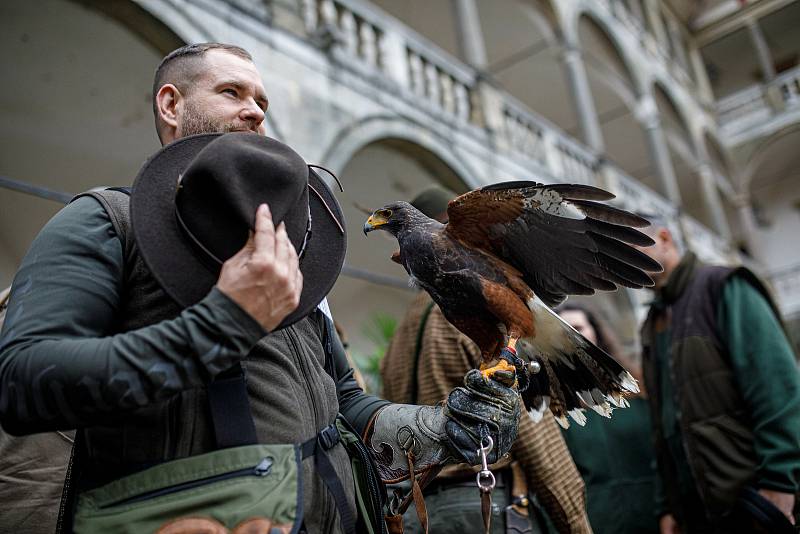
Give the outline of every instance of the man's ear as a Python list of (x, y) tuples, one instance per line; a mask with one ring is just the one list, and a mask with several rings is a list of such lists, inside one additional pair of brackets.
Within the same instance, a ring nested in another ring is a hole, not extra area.
[(158, 115), (160, 121), (169, 128), (176, 129), (178, 124), (177, 119), (177, 107), (182, 98), (181, 94), (177, 87), (172, 84), (165, 84), (159, 90), (156, 95), (156, 107)]

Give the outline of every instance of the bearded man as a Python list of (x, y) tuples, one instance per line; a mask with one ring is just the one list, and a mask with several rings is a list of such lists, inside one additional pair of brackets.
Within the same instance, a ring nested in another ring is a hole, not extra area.
[[(0, 339), (0, 423), (12, 435), (78, 428), (75, 455), (80, 467), (70, 471), (66, 496), (81, 495), (165, 462), (194, 457), (219, 448), (218, 419), (239, 419), (243, 414), (229, 406), (209, 406), (210, 388), (234, 368), (246, 383), (245, 406), (249, 405), (255, 438), (259, 444), (306, 443), (319, 437), (342, 491), (330, 493), (312, 459), (302, 461), (304, 528), (313, 533), (354, 532), (355, 492), (351, 460), (342, 444), (326, 433), (340, 412), (376, 454), (377, 469), (386, 480), (410, 475), (398, 429), (411, 431), (417, 469), (454, 461), (476, 463), (481, 431), (488, 426), (495, 444), (489, 462), (505, 455), (516, 433), (520, 413), (518, 393), (500, 384), (469, 374), (466, 388), (455, 389), (448, 408), (392, 404), (364, 394), (357, 384), (335, 333), (324, 298), (338, 275), (344, 259), (345, 238), (340, 207), (323, 181), (288, 147), (264, 136), (268, 99), (260, 76), (249, 52), (229, 44), (190, 44), (167, 55), (156, 72), (152, 95), (156, 129), (163, 148), (151, 157), (139, 173), (130, 201), (124, 191), (82, 194), (56, 215), (37, 236), (14, 279), (7, 317)], [(231, 212), (246, 222), (239, 250), (229, 250), (236, 237), (224, 234)], [(257, 206), (242, 192), (275, 191)], [(64, 531), (72, 531), (70, 498), (59, 526)], [(216, 197), (202, 189), (209, 183), (216, 185)], [(475, 418), (450, 414), (481, 413)]]

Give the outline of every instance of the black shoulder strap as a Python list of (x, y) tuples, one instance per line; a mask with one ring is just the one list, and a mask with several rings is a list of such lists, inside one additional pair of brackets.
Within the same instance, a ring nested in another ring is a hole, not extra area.
[(220, 449), (248, 445), (257, 444), (257, 438), (256, 431), (246, 387), (246, 375), (240, 362), (219, 375), (207, 387), (208, 400), (217, 447)]

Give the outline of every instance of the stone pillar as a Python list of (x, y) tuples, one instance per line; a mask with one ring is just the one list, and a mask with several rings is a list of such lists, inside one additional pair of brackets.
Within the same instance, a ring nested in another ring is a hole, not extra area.
[(753, 215), (749, 195), (742, 194), (733, 200), (737, 210), (737, 215), (742, 234), (742, 239), (750, 255), (757, 261), (761, 260), (762, 255), (756, 231), (757, 225)]
[(661, 44), (666, 44), (667, 37), (666, 29), (663, 24), (663, 20), (660, 13), (660, 6), (658, 0), (643, 0), (644, 4), (644, 9), (646, 21), (655, 42)]
[(731, 234), (717, 186), (715, 173), (711, 165), (704, 162), (699, 165), (695, 171), (699, 178), (701, 187), (701, 192), (705, 209), (711, 219), (713, 230), (728, 242), (731, 238)]
[(460, 50), (466, 62), (480, 70), (484, 69), (488, 63), (486, 48), (480, 23), (476, 0), (451, 0), (455, 14), (456, 26), (456, 31)]
[(775, 78), (776, 74), (770, 51), (764, 35), (758, 23), (755, 19), (748, 19), (747, 25), (752, 41), (756, 51), (759, 63), (765, 82), (768, 82)]
[(568, 82), (575, 107), (583, 141), (596, 152), (601, 154), (605, 151), (603, 137), (589, 84), (587, 72), (579, 49), (569, 45), (563, 53), (563, 58)]
[(703, 98), (709, 102), (713, 102), (714, 98), (706, 68), (700, 52), (696, 47), (692, 47), (689, 51), (689, 57), (694, 74), (700, 94)]
[(665, 135), (659, 117), (657, 108), (652, 95), (643, 95), (640, 100), (635, 113), (636, 117), (645, 130), (651, 158), (655, 166), (657, 175), (662, 187), (663, 192), (674, 206), (678, 207), (682, 205), (680, 191), (668, 149)]

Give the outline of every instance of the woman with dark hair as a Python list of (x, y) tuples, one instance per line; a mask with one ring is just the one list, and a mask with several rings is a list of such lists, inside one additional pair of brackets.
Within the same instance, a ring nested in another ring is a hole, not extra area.
[[(587, 494), (587, 510), (593, 530), (598, 534), (637, 534), (658, 533), (658, 519), (655, 515), (654, 490), (654, 456), (650, 432), (650, 415), (647, 401), (643, 392), (638, 396), (628, 398), (629, 408), (615, 410), (612, 419), (606, 419), (593, 412), (587, 412), (587, 424), (582, 427), (574, 424), (564, 431), (564, 437), (575, 462), (585, 482)], [(615, 335), (590, 307), (571, 302), (558, 309), (560, 316), (588, 339), (621, 362), (637, 379), (641, 388), (641, 365), (623, 353)]]

